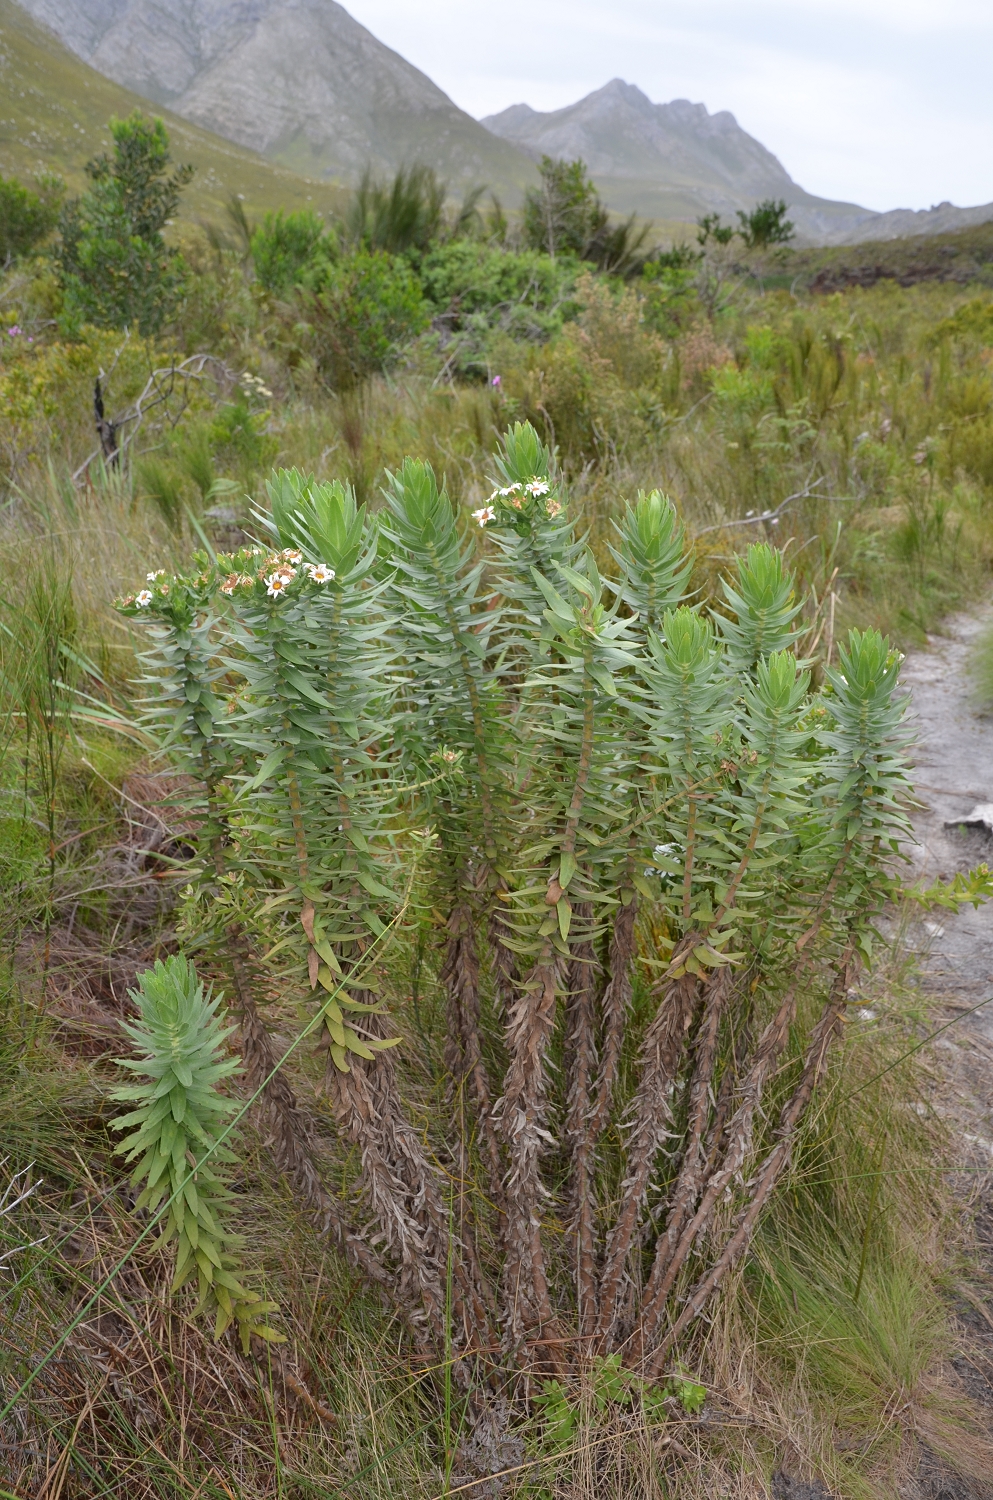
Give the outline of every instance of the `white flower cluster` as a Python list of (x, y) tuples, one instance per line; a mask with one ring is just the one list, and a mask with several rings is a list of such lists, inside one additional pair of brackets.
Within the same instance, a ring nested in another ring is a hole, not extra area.
[[(152, 602), (154, 595), (153, 588), (147, 587), (140, 590), (133, 598), (129, 596), (124, 602), (128, 604), (134, 603), (138, 608), (148, 608)], [(159, 569), (146, 573), (146, 582), (150, 585), (156, 585), (158, 580), (165, 576), (165, 569)], [(169, 595), (169, 585), (164, 583), (157, 586), (157, 592), (164, 597)]]
[[(264, 567), (272, 567), (273, 571), (265, 579), (267, 593), (270, 597), (277, 598), (281, 596), (296, 576), (302, 561), (302, 553), (294, 549), (286, 549), (281, 553), (268, 560)], [(335, 578), (335, 570), (327, 564), (321, 562), (316, 564), (304, 564), (305, 571), (311, 581), (320, 585), (326, 584)]]
[[(515, 482), (507, 486), (495, 489), (489, 498), (488, 504), (473, 512), (474, 518), (482, 528), (496, 519), (495, 502), (499, 501), (519, 511), (527, 498), (539, 498), (549, 495), (551, 487), (550, 482), (547, 478), (535, 477), (526, 482)], [(561, 503), (552, 497), (546, 504), (546, 512), (552, 518), (561, 512)]]
[(261, 378), (248, 371), (244, 371), (240, 379), (239, 384), (245, 393), (250, 396), (266, 399), (272, 399), (272, 393)]

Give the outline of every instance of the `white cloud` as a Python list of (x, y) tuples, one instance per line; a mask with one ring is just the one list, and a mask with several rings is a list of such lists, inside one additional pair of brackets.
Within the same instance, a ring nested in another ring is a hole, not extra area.
[(780, 157), (792, 177), (810, 191), (875, 207), (925, 207), (944, 199), (970, 204), (993, 200), (993, 93), (987, 80), (993, 45), (993, 4), (988, 0), (693, 0), (609, 0), (502, 0), (499, 6), (455, 0), (354, 0), (348, 7), (358, 20), (434, 79), (462, 108), (479, 117), (521, 100), (543, 110), (563, 107), (618, 75), (642, 88), (655, 101), (686, 97), (735, 113), (741, 124)]

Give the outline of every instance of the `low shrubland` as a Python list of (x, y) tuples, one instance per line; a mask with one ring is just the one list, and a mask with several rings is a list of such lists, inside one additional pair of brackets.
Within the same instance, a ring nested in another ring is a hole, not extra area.
[[(430, 175), (410, 173), (390, 187), (367, 182), (339, 222), (293, 213), (164, 246), (161, 324), (94, 328), (48, 256), (25, 256), (6, 271), (0, 375), (4, 512), (0, 700), (5, 1171), (44, 1179), (1, 1221), (5, 1242), (3, 1483), (48, 1495), (415, 1494), (754, 1494), (775, 1467), (822, 1475), (838, 1495), (891, 1496), (921, 1444), (960, 1473), (981, 1477), (988, 1458), (978, 1414), (948, 1371), (953, 1339), (941, 1281), (969, 1238), (945, 1182), (955, 1158), (915, 1047), (930, 1022), (907, 959), (872, 933), (883, 902), (900, 900), (891, 850), (907, 812), (896, 651), (987, 585), (993, 552), (990, 303), (981, 286), (876, 284), (821, 296), (774, 285), (784, 252), (720, 238), (647, 256), (631, 235), (598, 262), (607, 230), (581, 192), (563, 243), (533, 243), (479, 199), (450, 208)], [(138, 1118), (125, 1125), (117, 1057), (129, 1065)]]

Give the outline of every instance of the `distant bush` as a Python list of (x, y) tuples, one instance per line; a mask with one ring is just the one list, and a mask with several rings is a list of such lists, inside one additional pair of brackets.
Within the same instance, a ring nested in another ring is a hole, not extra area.
[(139, 328), (144, 334), (157, 332), (178, 303), (185, 275), (181, 255), (166, 245), (161, 232), (177, 210), (182, 189), (192, 178), (194, 168), (183, 165), (171, 173), (168, 135), (161, 119), (150, 120), (137, 110), (128, 119), (109, 122), (115, 152), (94, 158), (85, 168), (93, 184), (92, 190), (66, 204), (60, 219), (61, 240), (58, 255), (64, 294), (63, 325), (70, 332), (87, 322), (99, 327)]
[(560, 254), (572, 255), (589, 262), (605, 273), (627, 277), (638, 274), (647, 257), (644, 246), (652, 227), (647, 224), (637, 227), (635, 214), (620, 223), (612, 223), (582, 160), (566, 161), (544, 155), (539, 165), (540, 187), (527, 190), (523, 206), (522, 229), (526, 246), (554, 257)]
[(302, 280), (309, 269), (318, 267), (329, 259), (333, 248), (322, 221), (312, 209), (288, 212), (266, 213), (262, 223), (250, 236), (250, 250), (257, 283), (269, 292), (283, 293)]
[(318, 374), (333, 390), (349, 390), (373, 373), (393, 366), (402, 350), (429, 324), (430, 312), (416, 277), (405, 259), (382, 252), (361, 251), (327, 268), (326, 277), (319, 289), (299, 292), (305, 322), (301, 327), (310, 343)]
[(0, 264), (6, 264), (31, 250), (49, 234), (57, 222), (64, 191), (64, 182), (53, 174), (45, 174), (39, 181), (40, 193), (32, 192), (13, 177), (5, 179), (0, 174)]
[(572, 257), (553, 258), (538, 251), (515, 252), (465, 238), (432, 248), (419, 263), (418, 272), (424, 295), (432, 310), (442, 346), (457, 370), (487, 369), (494, 335), (504, 334), (517, 341), (540, 344), (554, 335), (579, 311), (574, 292), (579, 263)]
[(540, 187), (527, 190), (523, 207), (522, 228), (526, 246), (553, 256), (564, 253), (580, 257), (592, 237), (606, 220), (606, 214), (583, 161), (557, 160), (545, 155), (539, 165)]
[(657, 251), (642, 267), (638, 290), (642, 299), (643, 314), (649, 327), (669, 338), (675, 337), (692, 319), (697, 309), (698, 300), (695, 285), (700, 253), (685, 244), (679, 244), (666, 251)]
[(794, 224), (785, 218), (787, 206), (784, 200), (767, 199), (761, 202), (749, 213), (738, 210), (739, 227), (738, 231), (748, 248), (763, 248), (770, 245), (786, 243), (794, 237)]
[(565, 460), (578, 464), (636, 446), (651, 434), (652, 413), (659, 407), (666, 352), (661, 340), (644, 325), (637, 295), (627, 287), (618, 294), (587, 270), (578, 279), (576, 288), (577, 320), (566, 324), (560, 336), (547, 346), (503, 362), (505, 392), (517, 401), (519, 411), (553, 438)]

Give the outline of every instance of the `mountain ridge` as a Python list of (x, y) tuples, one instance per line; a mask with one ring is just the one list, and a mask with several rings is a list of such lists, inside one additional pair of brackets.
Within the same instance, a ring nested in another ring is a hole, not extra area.
[[(111, 146), (107, 124), (112, 115), (125, 116), (137, 108), (148, 110), (148, 101), (92, 69), (12, 0), (0, 0), (0, 172), (30, 181), (38, 171), (56, 169), (65, 177), (71, 192), (81, 191), (86, 186), (85, 163)], [(219, 218), (231, 194), (242, 200), (250, 217), (269, 209), (311, 207), (322, 213), (341, 209), (343, 198), (340, 188), (309, 180), (237, 144), (208, 132), (158, 106), (169, 130), (173, 159), (195, 165), (195, 178), (183, 194), (181, 218)]]
[(731, 216), (765, 198), (785, 199), (798, 229), (807, 237), (843, 232), (873, 217), (873, 211), (854, 204), (819, 198), (797, 185), (775, 155), (742, 128), (729, 110), (709, 112), (704, 104), (679, 99), (656, 105), (636, 86), (617, 78), (573, 104), (544, 114), (518, 104), (481, 122), (531, 155), (582, 156), (608, 204), (619, 211), (693, 220), (702, 213), (717, 212)]
[(776, 156), (740, 126), (732, 113), (682, 99), (656, 105), (637, 86), (617, 78), (565, 108), (543, 113), (522, 102), (478, 122), (459, 108), (432, 80), (363, 27), (335, 0), (19, 0), (4, 0), (8, 15), (15, 8), (105, 77), (172, 114), (324, 187), (354, 183), (368, 167), (381, 177), (419, 161), (434, 168), (457, 195), (484, 183), (513, 209), (538, 178), (536, 163), (543, 154), (585, 161), (608, 209), (653, 220), (664, 238), (686, 236), (700, 214), (717, 212), (730, 219), (765, 198), (784, 199), (801, 243), (848, 244), (903, 235), (936, 233), (993, 220), (993, 204), (963, 210), (947, 203), (922, 211), (895, 209), (882, 214), (855, 204), (821, 198), (799, 186)]
[(573, 104), (544, 113), (518, 103), (480, 122), (536, 159), (543, 154), (584, 159), (607, 205), (618, 211), (672, 219), (693, 219), (708, 211), (732, 216), (766, 197), (784, 200), (801, 239), (811, 242), (845, 244), (912, 235), (941, 233), (993, 220), (993, 204), (964, 208), (945, 203), (928, 210), (893, 209), (882, 213), (854, 204), (817, 197), (796, 183), (776, 156), (741, 127), (730, 111), (709, 112), (705, 105), (680, 99), (656, 105), (635, 85), (616, 78)]
[(529, 158), (460, 109), (429, 78), (361, 26), (336, 0), (21, 0), (25, 8), (100, 72), (176, 113), (312, 178), (353, 182), (367, 166), (380, 174), (423, 158), (459, 191), (483, 182), (516, 201), (537, 175)]

